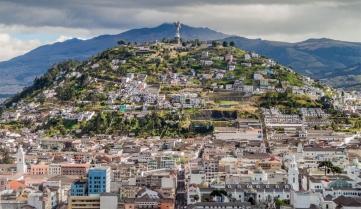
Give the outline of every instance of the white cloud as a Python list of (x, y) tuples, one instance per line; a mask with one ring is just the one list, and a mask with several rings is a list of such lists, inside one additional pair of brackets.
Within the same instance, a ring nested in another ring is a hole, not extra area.
[(5, 33), (0, 33), (0, 61), (4, 61), (23, 54), (41, 45), (42, 43), (38, 40), (20, 40), (10, 36), (9, 34)]
[[(17, 25), (11, 25), (1, 24), (0, 22), (0, 33), (15, 34), (38, 34), (39, 36), (44, 35), (49, 35), (57, 37), (62, 37), (60, 36), (69, 37), (81, 37), (88, 38), (96, 36), (104, 33), (104, 29), (97, 29), (75, 28), (62, 27), (44, 26), (30, 26), (15, 24)], [(120, 31), (110, 30), (106, 30), (105, 32), (115, 33)]]
[(182, 1), (168, 0), (124, 0), (120, 1), (114, 0), (86, 0), (86, 4), (81, 0), (50, 1), (46, 0), (29, 1), (17, 0), (1, 0), (0, 5), (0, 33), (13, 33), (10, 30), (20, 33), (24, 31), (36, 32), (41, 31), (51, 34), (87, 38), (102, 34), (111, 34), (134, 28), (155, 26), (165, 22), (179, 20), (186, 24), (198, 26), (206, 26), (225, 33), (249, 37), (259, 37), (265, 39), (276, 39), (280, 41), (297, 41), (317, 37), (326, 37), (350, 41), (361, 41), (361, 15), (360, 11), (361, 0), (349, 0), (345, 1), (335, 0), (231, 0), (224, 1), (214, 0), (186, 0)]
[[(76, 37), (83, 40), (102, 34), (101, 30), (92, 30), (72, 28), (56, 27), (50, 27), (46, 26), (42, 27), (38, 27), (19, 25), (8, 25), (0, 24), (0, 62), (8, 60), (17, 56), (22, 55), (42, 45), (55, 43), (56, 42), (63, 42), (70, 39)], [(37, 38), (27, 40), (23, 40), (15, 37), (9, 34), (29, 34)], [(55, 36), (54, 40), (49, 39), (45, 40), (40, 39), (43, 36)], [(110, 32), (115, 33), (115, 31), (108, 30)], [(43, 33), (39, 33), (40, 30)]]
[(56, 42), (63, 42), (67, 40), (72, 39), (72, 37), (62, 35), (58, 37), (55, 41)]
[[(124, 0), (120, 1), (110, 0), (87, 0), (87, 4), (81, 1), (64, 0), (60, 2), (43, 0), (33, 1), (11, 0), (2, 0), (0, 4), (0, 61), (20, 55), (42, 44), (66, 41), (72, 37), (81, 37), (85, 39), (104, 34), (116, 34), (129, 29), (156, 26), (164, 22), (171, 22), (179, 20), (186, 24), (194, 26), (206, 26), (228, 34), (248, 37), (291, 42), (301, 41), (306, 39), (323, 37), (351, 41), (361, 41), (361, 14), (359, 10), (361, 4), (360, 0), (341, 1), (337, 0), (299, 0), (295, 1), (283, 0), (231, 0), (227, 1), (209, 0), (186, 0), (182, 1), (166, 0)], [(20, 40), (8, 34), (18, 34), (22, 35), (31, 34), (30, 39), (38, 40)]]

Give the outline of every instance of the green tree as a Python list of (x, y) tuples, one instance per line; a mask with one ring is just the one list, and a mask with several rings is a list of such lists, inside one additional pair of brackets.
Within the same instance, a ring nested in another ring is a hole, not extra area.
[(276, 199), (275, 200), (275, 206), (276, 204), (277, 208), (281, 208), (279, 207), (281, 206), (287, 205), (287, 202), (284, 200), (278, 198)]
[(223, 41), (222, 46), (224, 47), (228, 47), (228, 42), (227, 41)]
[(61, 100), (65, 101), (69, 101), (70, 100), (75, 96), (77, 92), (76, 87), (75, 85), (65, 85), (64, 87), (60, 87), (56, 88), (57, 97)]
[(224, 190), (213, 190), (210, 194), (211, 197), (216, 197), (216, 196), (220, 197), (224, 196), (228, 196), (227, 192)]
[(338, 174), (342, 173), (342, 169), (340, 167), (336, 166), (332, 166), (331, 169), (332, 174), (333, 172), (333, 176), (334, 174)]
[(235, 45), (235, 43), (236, 42), (232, 41), (228, 44), (232, 47), (236, 46)]
[(195, 201), (198, 201), (199, 200), (199, 196), (197, 195), (195, 195), (194, 198)]
[(353, 126), (353, 128), (358, 129), (360, 129), (361, 127), (361, 120), (359, 119), (360, 120), (356, 120)]
[(219, 44), (220, 43), (216, 41), (212, 41), (212, 47), (217, 47)]
[(323, 168), (325, 173), (325, 177), (326, 176), (328, 175), (326, 174), (330, 172), (332, 167), (334, 167), (333, 163), (330, 161), (321, 161), (318, 166), (318, 168)]
[(0, 164), (12, 164), (14, 160), (13, 161), (13, 157), (12, 159), (8, 150), (4, 148), (0, 148)]

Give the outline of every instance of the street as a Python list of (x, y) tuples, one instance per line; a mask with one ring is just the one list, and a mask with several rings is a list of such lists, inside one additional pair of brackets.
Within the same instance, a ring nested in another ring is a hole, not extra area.
[(183, 170), (179, 170), (178, 173), (177, 187), (176, 194), (175, 208), (177, 209), (181, 209), (185, 207), (187, 205), (187, 201), (185, 188), (185, 171)]

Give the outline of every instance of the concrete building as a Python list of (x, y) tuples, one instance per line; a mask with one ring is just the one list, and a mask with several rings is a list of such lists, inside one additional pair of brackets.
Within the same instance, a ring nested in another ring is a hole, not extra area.
[(61, 165), (59, 164), (49, 164), (49, 166), (48, 171), (49, 175), (61, 175)]
[(89, 167), (89, 165), (85, 164), (66, 164), (61, 166), (61, 175), (74, 175), (85, 176)]
[(100, 197), (92, 196), (70, 196), (68, 200), (68, 209), (85, 209), (83, 208), (92, 209), (100, 209)]
[(30, 172), (31, 175), (48, 175), (49, 166), (43, 163), (41, 163), (39, 164), (31, 165)]
[(70, 195), (73, 196), (86, 196), (87, 194), (87, 187), (88, 187), (87, 183), (87, 179), (81, 179), (77, 180), (71, 184), (71, 188)]
[(102, 193), (106, 192), (110, 192), (110, 168), (108, 167), (93, 167), (95, 168), (90, 168), (88, 172), (88, 181), (87, 179), (88, 185), (88, 195), (91, 196), (96, 196)]

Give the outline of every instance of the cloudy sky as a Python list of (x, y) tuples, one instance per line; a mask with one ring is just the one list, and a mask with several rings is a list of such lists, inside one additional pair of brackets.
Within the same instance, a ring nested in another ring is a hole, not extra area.
[(132, 28), (149, 27), (155, 26), (165, 22), (171, 22), (179, 20), (186, 24), (194, 26), (206, 26), (225, 33), (253, 38), (259, 38), (273, 40), (294, 42), (312, 38), (326, 37), (340, 40), (361, 42), (361, 0), (177, 0), (52, 0), (0, 0), (0, 60), (6, 60), (24, 53), (43, 44), (52, 43), (58, 41), (63, 41), (71, 37), (88, 38), (101, 34), (115, 34)]

